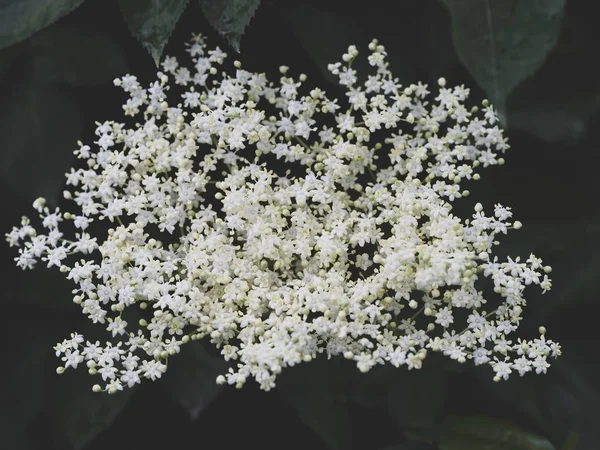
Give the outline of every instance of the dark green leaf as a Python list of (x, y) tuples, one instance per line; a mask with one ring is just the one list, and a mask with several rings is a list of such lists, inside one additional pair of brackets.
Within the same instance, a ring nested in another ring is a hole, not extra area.
[(577, 450), (578, 437), (578, 433), (570, 433), (561, 449), (562, 450)]
[[(598, 417), (600, 417), (600, 405), (598, 401), (597, 397), (593, 400), (581, 401), (581, 412), (577, 415), (576, 420), (575, 432), (576, 436), (577, 450), (595, 450), (599, 448), (600, 442), (600, 429), (598, 426)], [(571, 442), (575, 439), (571, 437)]]
[(584, 137), (591, 118), (600, 110), (600, 79), (596, 70), (590, 70), (589, 58), (596, 50), (600, 32), (594, 21), (589, 19), (595, 15), (594, 3), (581, 2), (570, 5), (564, 18), (559, 42), (540, 71), (533, 77), (519, 85), (510, 96), (508, 110), (510, 126), (550, 142), (572, 143)]
[(85, 0), (56, 0), (50, 1), (28, 0), (0, 0), (0, 49), (11, 45), (26, 39), (38, 31), (54, 22), (78, 7)]
[(115, 77), (124, 75), (127, 70), (127, 63), (122, 48), (114, 35), (106, 31), (68, 27), (51, 27), (32, 38), (31, 69), (35, 78), (46, 83), (62, 83), (75, 86), (95, 85), (112, 81)]
[(365, 408), (375, 407), (384, 404), (391, 386), (397, 381), (401, 370), (390, 365), (378, 365), (365, 374), (359, 372), (354, 366), (350, 372), (350, 377), (353, 381), (350, 391), (351, 400)]
[(99, 393), (92, 392), (91, 388), (93, 381), (92, 377), (86, 372), (85, 368), (78, 367), (76, 371), (66, 372), (58, 381), (51, 407), (51, 415), (54, 425), (67, 441), (71, 449), (78, 450), (83, 448), (105, 429), (111, 425), (119, 413), (127, 404), (136, 388), (127, 388), (115, 394)]
[[(549, 373), (545, 375), (534, 375), (523, 377), (512, 377), (508, 380), (498, 383), (493, 381), (489, 368), (480, 367), (475, 369), (479, 384), (491, 395), (490, 400), (504, 407), (508, 407), (512, 409), (510, 417), (514, 417), (532, 425), (550, 439), (555, 446), (560, 445), (575, 425), (575, 417), (579, 409), (578, 401), (572, 393), (557, 381), (554, 367), (550, 368)], [(551, 360), (553, 366), (557, 363)]]
[(73, 96), (54, 87), (25, 82), (12, 88), (0, 105), (0, 134), (3, 138), (3, 147), (0, 153), (0, 176), (18, 192), (31, 198), (38, 196), (46, 197), (52, 204), (56, 204), (65, 181), (64, 174), (68, 171), (82, 128), (81, 114), (78, 103)]
[(448, 416), (438, 430), (439, 450), (554, 450), (553, 445), (545, 438), (529, 432), (507, 421), (483, 417), (470, 417)]
[(433, 425), (439, 414), (446, 400), (448, 376), (444, 371), (427, 368), (413, 371), (409, 371), (404, 368), (398, 368), (396, 380), (389, 388), (386, 398), (387, 409), (391, 417), (401, 431), (409, 427), (427, 427)]
[(259, 6), (261, 0), (199, 0), (201, 7), (206, 18), (210, 24), (219, 34), (225, 38), (235, 51), (239, 53), (241, 39), (247, 26), (251, 20)]
[(169, 369), (161, 381), (163, 387), (170, 396), (188, 412), (192, 419), (196, 419), (205, 407), (216, 398), (221, 391), (221, 386), (217, 385), (216, 380), (218, 375), (225, 373), (226, 369), (226, 362), (220, 357), (214, 357), (208, 354), (200, 341), (192, 341), (182, 347), (181, 353), (169, 363)]
[[(577, 420), (582, 410), (580, 402), (566, 386), (558, 384), (545, 375), (545, 378), (537, 381), (538, 385), (538, 403), (543, 420), (544, 432), (555, 444), (559, 444), (566, 440), (573, 430), (577, 428)], [(553, 360), (552, 365), (557, 364)], [(550, 370), (554, 370), (551, 366)]]
[(501, 383), (493, 381), (489, 368), (480, 366), (474, 370), (479, 382), (491, 395), (493, 400), (505, 405), (512, 407), (526, 418), (545, 430), (548, 431), (545, 426), (545, 421), (543, 417), (543, 413), (540, 409), (538, 393), (547, 383), (547, 380), (532, 376), (528, 377), (512, 377), (508, 380)]
[(158, 65), (165, 46), (189, 0), (119, 0), (119, 5), (125, 20), (130, 30), (134, 36), (150, 54), (158, 67)]
[(452, 18), (453, 40), (458, 54), (464, 64), (492, 101), (500, 110), (504, 110), (507, 96), (519, 83), (536, 72), (541, 66), (557, 42), (560, 32), (565, 0), (530, 1), (524, 0), (507, 1), (503, 0), (442, 0), (448, 7)]
[(351, 430), (346, 401), (343, 391), (342, 375), (338, 369), (340, 361), (318, 359), (309, 363), (302, 363), (292, 368), (288, 368), (279, 378), (277, 382), (277, 388), (283, 399), (293, 406), (301, 419), (310, 428), (333, 450), (343, 450), (351, 448)]

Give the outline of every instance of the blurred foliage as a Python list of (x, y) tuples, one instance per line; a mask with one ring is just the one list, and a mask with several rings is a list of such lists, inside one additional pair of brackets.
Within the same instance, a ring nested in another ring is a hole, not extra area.
[(456, 210), (472, 208), (473, 202), (509, 204), (525, 227), (502, 238), (501, 252), (526, 257), (532, 251), (553, 266), (554, 289), (544, 295), (531, 294), (522, 332), (533, 333), (541, 322), (565, 349), (546, 376), (532, 375), (494, 384), (489, 368), (458, 367), (429, 358), (421, 372), (382, 366), (362, 375), (348, 361), (324, 358), (283, 371), (276, 390), (265, 394), (250, 384), (240, 391), (214, 384), (227, 365), (213, 350), (196, 341), (183, 348), (161, 381), (113, 396), (91, 393), (85, 371), (57, 377), (52, 345), (85, 325), (70, 298), (69, 284), (57, 273), (40, 269), (33, 273), (20, 271), (13, 265), (14, 250), (2, 246), (0, 264), (4, 289), (3, 337), (9, 351), (5, 358), (10, 370), (1, 371), (0, 400), (3, 409), (0, 448), (36, 450), (206, 447), (218, 441), (218, 448), (397, 450), (458, 449), (597, 450), (600, 444), (596, 418), (600, 416), (600, 362), (596, 329), (600, 303), (600, 213), (595, 153), (599, 152), (595, 132), (600, 122), (600, 78), (591, 63), (600, 46), (600, 31), (595, 22), (594, 3), (583, 0), (443, 0), (401, 1), (290, 0), (0, 0), (0, 185), (5, 194), (0, 222), (5, 233), (29, 212), (32, 199), (43, 194), (58, 206), (77, 140), (92, 141), (96, 122), (120, 117), (123, 94), (110, 85), (115, 77), (133, 72), (145, 83), (153, 79), (156, 63), (165, 55), (181, 56), (190, 33), (201, 33), (239, 60), (249, 69), (277, 77), (281, 63), (308, 75), (308, 81), (335, 91), (335, 81), (325, 69), (353, 43), (362, 51), (373, 37), (386, 46), (391, 69), (403, 84), (446, 77), (449, 83), (469, 86), (473, 103), (489, 97), (501, 110), (512, 148), (504, 168), (489, 169), (480, 182), (469, 184), (472, 196), (457, 203)]
[(74, 450), (83, 449), (106, 428), (111, 426), (119, 414), (134, 394), (136, 388), (126, 389), (113, 395), (99, 396), (90, 390), (89, 375), (83, 370), (70, 373), (59, 382), (49, 397), (46, 407), (53, 428), (60, 437), (58, 443)]
[(553, 450), (552, 444), (546, 439), (515, 426), (509, 422), (483, 417), (470, 417), (448, 416), (436, 429), (440, 450), (479, 450), (483, 448), (489, 450)]

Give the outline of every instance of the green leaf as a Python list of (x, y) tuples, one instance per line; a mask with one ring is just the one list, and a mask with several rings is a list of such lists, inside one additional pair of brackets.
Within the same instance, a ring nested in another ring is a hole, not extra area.
[(127, 388), (115, 394), (99, 393), (94, 393), (91, 389), (93, 381), (91, 376), (86, 372), (85, 368), (79, 368), (75, 371), (65, 373), (57, 382), (56, 390), (50, 406), (50, 411), (54, 426), (64, 437), (72, 450), (82, 449), (104, 430), (110, 426), (129, 401), (136, 388)]
[(333, 450), (343, 450), (351, 448), (351, 430), (346, 401), (343, 391), (342, 375), (338, 369), (340, 361), (334, 360), (324, 360), (320, 358), (309, 363), (302, 363), (292, 368), (288, 368), (279, 378), (277, 382), (277, 389), (282, 398), (294, 407), (301, 420), (319, 436)]
[(161, 380), (162, 387), (173, 399), (187, 411), (194, 421), (202, 411), (206, 407), (219, 395), (223, 388), (216, 383), (217, 376), (226, 372), (226, 362), (220, 357), (212, 357), (204, 348), (201, 341), (192, 341), (182, 347), (180, 354), (169, 363), (169, 370)]
[(0, 0), (0, 49), (4, 48), (26, 39), (38, 31), (54, 22), (78, 7), (85, 0), (54, 0), (50, 1), (30, 0)]
[(245, 29), (253, 17), (260, 4), (260, 0), (199, 0), (203, 12), (207, 20), (210, 24), (220, 35), (224, 37), (232, 48), (239, 53), (240, 49), (240, 43)]
[(123, 16), (131, 32), (134, 36), (150, 54), (154, 60), (155, 64), (158, 66), (165, 46), (189, 0), (119, 0), (119, 5)]
[(439, 450), (554, 450), (553, 446), (548, 439), (529, 432), (507, 421), (484, 417), (470, 417), (448, 416), (438, 430)]
[(114, 78), (125, 74), (127, 70), (127, 62), (121, 46), (115, 36), (107, 31), (69, 27), (57, 27), (51, 27), (32, 38), (31, 72), (34, 78), (45, 83), (61, 83), (76, 86), (89, 86), (109, 82)]
[(560, 32), (565, 0), (528, 1), (524, 0), (442, 0), (449, 9), (452, 19), (453, 40), (459, 57), (478, 83), (485, 91), (490, 99), (501, 111), (505, 110), (506, 98), (516, 86), (539, 69), (557, 42)]
[(0, 176), (18, 192), (30, 198), (45, 196), (52, 204), (56, 204), (65, 181), (64, 175), (70, 166), (77, 140), (81, 137), (82, 125), (81, 114), (77, 100), (68, 92), (62, 91), (53, 86), (25, 82), (11, 88), (0, 104), (0, 134), (3, 138), (2, 150), (0, 154)]

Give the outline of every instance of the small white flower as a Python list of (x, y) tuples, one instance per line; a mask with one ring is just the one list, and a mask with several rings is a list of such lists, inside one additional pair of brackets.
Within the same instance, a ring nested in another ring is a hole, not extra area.
[(64, 355), (61, 359), (65, 364), (65, 368), (72, 367), (76, 369), (79, 363), (83, 362), (84, 358), (77, 349), (73, 350), (69, 349), (64, 350)]

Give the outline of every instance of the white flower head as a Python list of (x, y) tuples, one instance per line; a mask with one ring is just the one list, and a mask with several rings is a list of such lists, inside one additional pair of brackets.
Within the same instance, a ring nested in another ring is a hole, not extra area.
[[(304, 87), (307, 78), (282, 65), (278, 84), (268, 81), (264, 74), (247, 72), (238, 62), (228, 76), (220, 67), (228, 56), (219, 49), (209, 50), (201, 36), (195, 36), (188, 48), (192, 70), (173, 57), (166, 57), (155, 82), (145, 89), (132, 74), (114, 81), (128, 95), (123, 115), (136, 117), (135, 125), (113, 121), (97, 123), (95, 146), (80, 144), (75, 153), (83, 164), (67, 173), (67, 194), (73, 212), (49, 211), (42, 198), (33, 202), (45, 231), (38, 233), (26, 218), (6, 236), (8, 243), (19, 247), (18, 266), (30, 269), (40, 260), (57, 267), (76, 285), (73, 299), (93, 323), (103, 325), (110, 336), (106, 345), (86, 343), (80, 334), (54, 347), (66, 370), (83, 362), (105, 385), (94, 385), (94, 391), (114, 393), (147, 379), (156, 380), (167, 370), (166, 359), (191, 340), (206, 339), (219, 348), (232, 367), (216, 381), (240, 386), (252, 378), (266, 391), (274, 387), (278, 374), (287, 367), (314, 359), (318, 354), (343, 355), (364, 372), (381, 363), (420, 369), (429, 351), (439, 352), (457, 361), (492, 365), (497, 380), (529, 372), (546, 373), (548, 356), (560, 356), (560, 345), (544, 338), (513, 343), (507, 336), (516, 332), (525, 306), (524, 287), (534, 284), (548, 291), (550, 269), (538, 257), (501, 261), (493, 255), (496, 236), (521, 227), (508, 207), (495, 204), (490, 216), (479, 203), (468, 221), (453, 215), (452, 202), (468, 194), (462, 186), (464, 179), (479, 179), (478, 169), (500, 163), (508, 146), (492, 107), (478, 111), (464, 106), (470, 90), (439, 79), (436, 87), (420, 83), (402, 87), (388, 69), (385, 48), (375, 40), (369, 45), (372, 74), (359, 74), (349, 66), (360, 52), (352, 45), (339, 63), (328, 66), (348, 92), (344, 99), (329, 98), (324, 90)], [(493, 299), (481, 292), (478, 284), (485, 276), (494, 284)], [(143, 319), (126, 320), (130, 308), (139, 310)]]

